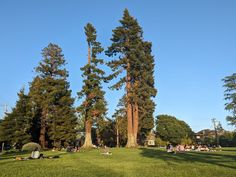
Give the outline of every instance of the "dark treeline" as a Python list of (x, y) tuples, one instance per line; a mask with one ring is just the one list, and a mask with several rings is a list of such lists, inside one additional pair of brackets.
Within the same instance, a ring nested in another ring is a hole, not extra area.
[[(87, 41), (88, 53), (87, 64), (81, 68), (83, 80), (82, 90), (78, 91), (78, 98), (83, 101), (80, 106), (76, 108), (74, 106), (74, 98), (72, 98), (71, 93), (67, 79), (69, 74), (65, 67), (66, 63), (62, 50), (58, 45), (51, 43), (42, 50), (42, 59), (39, 64), (35, 69), (36, 75), (30, 83), (28, 93), (23, 89), (19, 91), (17, 102), (11, 113), (6, 114), (0, 125), (0, 141), (19, 148), (24, 144), (31, 141), (39, 143), (43, 148), (52, 147), (59, 147), (74, 144), (79, 132), (85, 132), (85, 139), (83, 143), (83, 147), (91, 147), (95, 144), (100, 145), (136, 147), (139, 144), (144, 144), (146, 137), (154, 126), (154, 119), (153, 114), (155, 105), (152, 99), (156, 94), (156, 90), (154, 87), (154, 58), (151, 53), (152, 44), (143, 39), (143, 32), (136, 19), (130, 15), (126, 8), (123, 17), (120, 21), (120, 26), (114, 29), (111, 40), (111, 44), (105, 52), (106, 55), (112, 59), (106, 64), (104, 60), (98, 57), (104, 50), (101, 45), (97, 40), (97, 32), (94, 26), (89, 23), (84, 28)], [(102, 84), (110, 82), (112, 80), (117, 80), (116, 84), (109, 87), (112, 89), (117, 89), (125, 88), (126, 93), (121, 100), (115, 113), (112, 119), (107, 118), (107, 103), (104, 97), (105, 93), (102, 89)], [(111, 68), (111, 74), (106, 74), (100, 67), (105, 64)]]

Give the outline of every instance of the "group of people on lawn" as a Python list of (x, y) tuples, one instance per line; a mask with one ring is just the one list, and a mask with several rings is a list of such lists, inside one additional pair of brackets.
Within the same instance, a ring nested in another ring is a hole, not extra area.
[[(197, 151), (216, 151), (216, 146), (209, 147), (206, 145), (184, 145), (178, 144), (178, 145), (174, 147), (172, 144), (168, 144), (166, 147), (167, 152), (170, 153), (182, 152)], [(221, 148), (220, 145), (219, 148)]]

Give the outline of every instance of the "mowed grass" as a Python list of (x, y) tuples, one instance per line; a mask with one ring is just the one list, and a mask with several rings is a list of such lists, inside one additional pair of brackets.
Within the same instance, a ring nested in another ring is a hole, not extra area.
[[(19, 156), (19, 154), (5, 154), (0, 156), (0, 176), (3, 177), (74, 177), (93, 177), (97, 176), (104, 177), (236, 177), (236, 148), (223, 149), (223, 151), (215, 152), (194, 152), (171, 154), (166, 153), (165, 151), (157, 148), (129, 149), (123, 148), (118, 149), (114, 148), (109, 150), (113, 153), (111, 156), (102, 155), (100, 150), (90, 150), (77, 153), (55, 152), (48, 151), (43, 153), (46, 155), (60, 155), (60, 158), (56, 159), (44, 159), (20, 161), (12, 160), (15, 155)], [(31, 155), (29, 154), (20, 154), (20, 156), (25, 157)]]

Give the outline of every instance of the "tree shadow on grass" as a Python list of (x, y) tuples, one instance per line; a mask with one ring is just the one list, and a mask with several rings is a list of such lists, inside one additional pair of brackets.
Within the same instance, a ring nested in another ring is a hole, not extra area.
[[(26, 158), (30, 157), (31, 153), (32, 152), (26, 151), (22, 151), (20, 152), (11, 152), (0, 155), (0, 162), (6, 160), (10, 159), (14, 160), (16, 156), (17, 157), (21, 157)], [(54, 153), (49, 155), (45, 155), (46, 154), (44, 153), (48, 151), (44, 151), (39, 153), (45, 154), (43, 155), (46, 157), (54, 156), (58, 156), (60, 157), (66, 155), (64, 154), (68, 154), (66, 152), (62, 152)]]
[[(11, 164), (9, 165), (16, 164), (16, 163), (21, 164), (21, 168), (26, 167), (32, 166), (30, 167), (37, 165), (37, 169), (41, 168), (42, 169), (46, 170), (49, 168), (51, 169), (51, 166), (47, 166), (47, 164), (45, 163), (40, 163), (45, 160), (49, 162), (50, 161), (57, 160), (57, 163), (54, 165), (60, 165), (60, 170), (56, 170), (57, 171), (52, 170), (48, 171), (48, 176), (50, 176), (50, 174), (54, 174), (51, 176), (62, 176), (61, 170), (63, 170), (63, 174), (67, 174), (79, 176), (103, 177), (111, 177), (109, 176), (116, 177), (122, 177), (125, 175), (122, 173), (120, 173), (114, 170), (113, 167), (108, 164), (104, 166), (102, 166), (93, 162), (81, 160), (80, 158), (72, 159), (72, 163), (73, 162), (79, 166), (83, 166), (79, 168), (75, 168), (75, 166), (71, 165), (71, 162), (67, 163), (69, 164), (62, 162), (61, 164), (60, 159), (43, 159), (25, 160), (21, 161), (11, 160), (0, 161), (0, 166), (2, 165), (6, 165)], [(64, 153), (60, 154), (60, 153), (57, 155), (64, 156), (70, 155), (73, 153)], [(27, 163), (30, 161), (35, 162), (40, 162), (31, 164)], [(55, 163), (51, 163), (49, 164), (53, 164)]]
[(21, 151), (23, 152), (7, 152), (3, 154), (0, 155), (0, 161), (3, 160), (12, 159), (17, 156), (23, 156), (27, 154), (27, 155), (30, 154), (30, 153), (26, 151)]
[(236, 155), (230, 155), (220, 154), (213, 152), (209, 153), (205, 152), (189, 152), (172, 154), (168, 153), (165, 151), (157, 149), (149, 149), (143, 148), (141, 154), (142, 156), (150, 158), (154, 158), (161, 159), (167, 163), (168, 165), (172, 165), (184, 163), (191, 163), (197, 162), (206, 164), (210, 164), (228, 168), (235, 169), (236, 169), (236, 166), (230, 165), (230, 163), (235, 163), (236, 161)]
[(231, 148), (226, 148), (222, 151), (225, 151), (236, 152), (236, 149), (235, 148), (229, 149)]

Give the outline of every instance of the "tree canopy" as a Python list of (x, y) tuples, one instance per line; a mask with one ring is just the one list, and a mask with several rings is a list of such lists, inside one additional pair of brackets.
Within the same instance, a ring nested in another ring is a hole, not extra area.
[(167, 141), (174, 144), (180, 144), (183, 139), (186, 138), (193, 138), (193, 132), (189, 126), (188, 124), (187, 124), (183, 121), (179, 120), (176, 118), (172, 116), (166, 115), (160, 115), (156, 117), (156, 130), (157, 134), (162, 140)]

